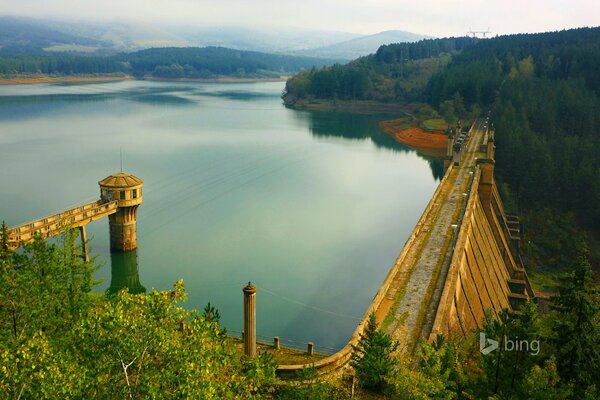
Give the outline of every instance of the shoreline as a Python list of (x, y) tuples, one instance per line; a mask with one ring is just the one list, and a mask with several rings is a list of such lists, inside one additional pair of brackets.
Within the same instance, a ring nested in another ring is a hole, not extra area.
[(379, 125), (383, 131), (399, 142), (429, 156), (440, 158), (445, 156), (447, 143), (447, 137), (445, 133), (436, 131), (430, 132), (418, 126), (413, 115), (415, 103), (402, 104), (396, 103), (388, 103), (366, 100), (297, 100), (292, 102), (289, 98), (284, 98), (284, 103), (287, 108), (302, 111), (333, 111), (367, 113), (380, 113), (401, 114), (400, 118), (380, 120)]
[(405, 104), (389, 103), (367, 100), (299, 100), (292, 102), (284, 97), (284, 103), (287, 108), (302, 111), (342, 111), (364, 113), (384, 113), (397, 114), (403, 116), (407, 115)]
[(270, 82), (285, 82), (290, 78), (287, 76), (274, 77), (254, 78), (249, 78), (229, 76), (221, 76), (213, 78), (161, 78), (148, 76), (141, 79), (135, 79), (133, 80), (147, 81), (170, 82), (190, 82), (213, 83), (247, 83)]
[(429, 132), (415, 125), (407, 118), (396, 119), (381, 121), (380, 125), (383, 130), (397, 141), (414, 149), (435, 157), (442, 157), (446, 154), (447, 138), (446, 134), (439, 132)]
[(39, 75), (18, 75), (20, 76), (9, 77), (11, 78), (5, 77), (0, 78), (0, 85), (22, 85), (42, 83), (85, 83), (108, 82), (130, 80), (134, 80), (133, 76), (125, 75), (71, 75), (61, 76)]
[(141, 79), (128, 75), (69, 75), (61, 76), (39, 75), (20, 75), (12, 77), (0, 77), (0, 85), (22, 85), (44, 83), (86, 83), (111, 82), (131, 80), (144, 81), (173, 82), (192, 82), (215, 83), (244, 83), (267, 82), (284, 82), (290, 77), (286, 76), (267, 78), (248, 78), (223, 76), (212, 78), (203, 78), (175, 79), (148, 77)]

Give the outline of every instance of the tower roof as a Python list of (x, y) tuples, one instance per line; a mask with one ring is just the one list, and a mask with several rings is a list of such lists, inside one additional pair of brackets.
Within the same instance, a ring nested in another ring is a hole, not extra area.
[(121, 188), (138, 186), (143, 184), (143, 180), (131, 174), (125, 173), (115, 173), (98, 182), (100, 186), (107, 187)]

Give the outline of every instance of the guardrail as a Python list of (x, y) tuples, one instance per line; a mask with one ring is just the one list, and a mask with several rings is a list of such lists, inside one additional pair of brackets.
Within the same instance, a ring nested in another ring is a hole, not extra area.
[[(294, 339), (282, 338), (278, 336), (257, 335), (257, 343), (264, 345), (271, 346), (275, 349), (279, 349), (282, 347), (295, 350), (303, 351), (310, 355), (316, 353), (328, 356), (333, 354), (340, 349), (319, 345), (312, 342), (307, 342), (295, 340)], [(228, 335), (234, 337), (243, 339), (243, 332), (227, 330)]]
[(58, 234), (70, 228), (74, 228), (82, 226), (92, 221), (114, 213), (118, 207), (118, 201), (102, 203), (98, 201), (90, 203), (35, 220), (15, 227), (10, 228), (7, 230), (9, 246), (13, 249), (33, 241), (37, 234), (44, 239)]

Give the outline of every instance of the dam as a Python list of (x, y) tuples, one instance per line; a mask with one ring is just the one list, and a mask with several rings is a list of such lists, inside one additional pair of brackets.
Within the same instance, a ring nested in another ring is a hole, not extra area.
[[(343, 367), (350, 359), (353, 345), (357, 343), (371, 313), (375, 313), (380, 326), (396, 340), (400, 342), (401, 351), (412, 352), (419, 340), (430, 340), (438, 335), (459, 334), (465, 335), (483, 326), (485, 313), (490, 312), (496, 317), (503, 309), (518, 310), (527, 301), (535, 297), (519, 254), (519, 222), (516, 216), (506, 213), (494, 180), (494, 131), (486, 120), (480, 119), (474, 122), (468, 132), (449, 135), (445, 164), (447, 168), (444, 176), (396, 260), (346, 346), (338, 352), (315, 363), (314, 367), (322, 374)], [(279, 365), (278, 374), (286, 376), (302, 369), (304, 365)]]

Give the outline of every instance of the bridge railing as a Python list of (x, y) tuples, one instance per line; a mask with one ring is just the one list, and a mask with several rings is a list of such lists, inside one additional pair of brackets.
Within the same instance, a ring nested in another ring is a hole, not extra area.
[(15, 227), (9, 228), (7, 232), (8, 236), (8, 240), (11, 248), (15, 248), (33, 241), (36, 235), (46, 238), (60, 233), (69, 228), (78, 227), (86, 224), (94, 220), (114, 213), (118, 207), (118, 201), (102, 203), (98, 201), (90, 203), (35, 220)]

